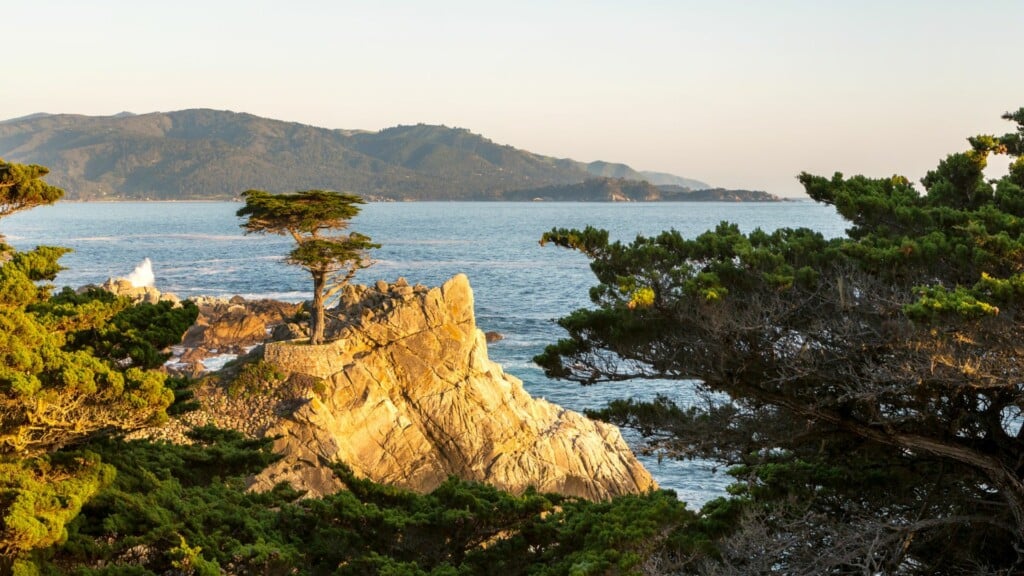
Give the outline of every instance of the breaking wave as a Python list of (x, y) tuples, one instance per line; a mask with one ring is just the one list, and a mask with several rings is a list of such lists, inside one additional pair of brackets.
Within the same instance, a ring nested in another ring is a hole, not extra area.
[(153, 271), (151, 261), (147, 256), (126, 278), (134, 287), (153, 287), (155, 284), (155, 277)]

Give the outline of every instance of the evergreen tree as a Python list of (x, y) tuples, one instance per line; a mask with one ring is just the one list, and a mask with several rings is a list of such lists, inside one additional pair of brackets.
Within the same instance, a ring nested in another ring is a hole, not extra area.
[[(74, 332), (87, 327), (103, 329), (110, 320), (125, 309), (126, 302), (110, 302), (101, 306), (83, 306), (72, 316), (55, 317), (44, 312), (51, 306), (46, 288), (35, 285), (34, 279), (52, 279), (57, 269), (56, 260), (65, 250), (43, 247), (27, 252), (19, 252), (0, 267), (0, 452), (24, 456), (46, 453), (81, 440), (100, 431), (137, 428), (164, 418), (164, 411), (174, 398), (172, 392), (164, 386), (165, 375), (159, 372), (121, 364), (122, 356), (102, 358), (75, 342)], [(184, 309), (182, 314), (194, 318), (194, 310)]]
[[(852, 224), (846, 237), (829, 240), (806, 228), (744, 234), (729, 223), (689, 240), (672, 231), (622, 244), (599, 230), (552, 230), (541, 240), (586, 253), (599, 283), (590, 293), (597, 308), (577, 311), (559, 322), (570, 335), (536, 358), (549, 375), (586, 383), (648, 377), (698, 380), (701, 391), (728, 394), (727, 403), (710, 398), (707, 409), (684, 409), (663, 398), (651, 403), (619, 402), (602, 415), (648, 433), (664, 449), (678, 455), (712, 457), (738, 466), (732, 472), (743, 480), (733, 490), (754, 504), (746, 530), (721, 547), (722, 561), (747, 570), (844, 572), (1014, 572), (1024, 569), (1024, 356), (1020, 352), (1024, 311), (1024, 108), (1004, 117), (1018, 126), (1011, 134), (970, 138), (970, 150), (948, 156), (923, 178), (923, 195), (904, 177), (881, 178), (799, 175), (811, 198), (833, 206)], [(993, 183), (982, 173), (993, 152), (1015, 156), (1008, 175)]]
[(351, 219), (357, 215), (363, 200), (355, 195), (317, 190), (302, 191), (291, 194), (273, 194), (257, 190), (250, 190), (242, 193), (247, 205), (236, 212), (238, 217), (249, 217), (242, 227), (249, 233), (270, 233), (291, 236), (297, 244), (289, 254), (286, 261), (309, 270), (313, 280), (313, 308), (310, 320), (311, 344), (321, 344), (324, 340), (325, 316), (324, 311), (325, 303), (349, 281), (357, 271), (370, 265), (367, 250), (380, 247), (366, 236), (358, 233), (341, 234)]
[(9, 163), (0, 158), (0, 218), (21, 210), (29, 209), (36, 206), (51, 204), (63, 196), (64, 191), (60, 188), (48, 184), (41, 179), (50, 172), (47, 168), (36, 165), (26, 165), (14, 163)]
[[(64, 541), (67, 523), (85, 503), (111, 481), (114, 470), (89, 452), (70, 456), (60, 450), (103, 434), (136, 428), (162, 420), (175, 394), (165, 386), (165, 374), (150, 369), (163, 362), (155, 350), (178, 340), (197, 315), (194, 305), (175, 309), (151, 305), (133, 308), (127, 300), (99, 294), (77, 296), (72, 291), (51, 299), (49, 284), (61, 269), (57, 261), (68, 249), (43, 246), (22, 253), (0, 242), (0, 464), (0, 574), (23, 569), (32, 551)], [(46, 172), (45, 167), (0, 163), (0, 216), (56, 200), (64, 192), (39, 180)], [(93, 338), (81, 338), (87, 331), (98, 334)], [(102, 355), (91, 346), (101, 344)]]

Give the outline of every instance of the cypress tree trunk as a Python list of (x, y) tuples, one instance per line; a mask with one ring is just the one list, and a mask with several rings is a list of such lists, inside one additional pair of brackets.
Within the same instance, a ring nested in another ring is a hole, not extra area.
[(322, 344), (324, 340), (324, 327), (325, 323), (324, 302), (324, 289), (326, 282), (326, 272), (322, 271), (312, 271), (314, 284), (313, 297), (313, 308), (310, 319), (311, 336), (310, 343), (314, 345)]

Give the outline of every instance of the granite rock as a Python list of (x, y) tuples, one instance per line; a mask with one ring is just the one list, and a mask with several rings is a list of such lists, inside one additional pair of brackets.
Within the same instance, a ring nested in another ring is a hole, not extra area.
[(488, 359), (484, 333), (475, 325), (472, 290), (465, 275), (458, 275), (439, 288), (410, 287), (406, 282), (349, 289), (338, 316), (344, 318), (333, 341), (316, 347), (298, 342), (266, 343), (263, 358), (286, 374), (309, 376), (319, 383), (295, 409), (268, 427), (266, 434), (277, 438), (273, 448), (284, 457), (253, 479), (253, 489), (265, 490), (284, 480), (317, 496), (340, 488), (327, 469), (330, 462), (343, 461), (359, 476), (420, 491), (430, 491), (451, 475), (520, 493), (529, 487), (597, 500), (656, 488), (652, 478), (633, 455), (617, 428), (528, 395), (521, 382)]

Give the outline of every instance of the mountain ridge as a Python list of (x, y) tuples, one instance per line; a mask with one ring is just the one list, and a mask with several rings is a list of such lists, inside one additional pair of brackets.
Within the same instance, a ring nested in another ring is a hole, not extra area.
[[(41, 113), (0, 121), (0, 157), (10, 161), (46, 165), (51, 171), (47, 181), (66, 190), (68, 200), (199, 199), (234, 199), (245, 189), (256, 188), (277, 192), (316, 188), (350, 191), (375, 200), (498, 200), (505, 191), (575, 183), (611, 172), (622, 179), (643, 180), (648, 177), (626, 165), (600, 161), (588, 163), (542, 155), (496, 143), (467, 129), (423, 124), (390, 127), (379, 131), (331, 129), (260, 117), (253, 114), (203, 108), (177, 111), (103, 116)], [(662, 173), (651, 173), (651, 180), (694, 188), (708, 187), (705, 183)]]

